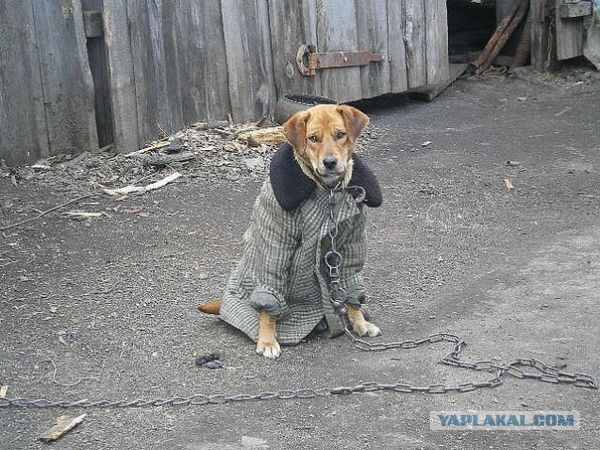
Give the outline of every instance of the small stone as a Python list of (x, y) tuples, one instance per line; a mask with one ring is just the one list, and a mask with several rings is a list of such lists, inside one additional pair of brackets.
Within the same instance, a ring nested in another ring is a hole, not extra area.
[(26, 282), (30, 281), (30, 278), (26, 276), (22, 275), (20, 276), (18, 277), (20, 278), (18, 278), (20, 282)]
[[(220, 358), (220, 354), (215, 352), (216, 353), (211, 353), (207, 355), (200, 356), (195, 359), (195, 365), (200, 367), (204, 367), (208, 362), (214, 361), (218, 361)], [(220, 361), (219, 364), (221, 364)]]
[(244, 158), (244, 163), (247, 168), (252, 171), (256, 170), (258, 168), (263, 166), (264, 162), (263, 163), (263, 158), (259, 157), (253, 157), (249, 158)]
[(425, 147), (429, 146), (432, 142), (433, 141), (426, 141), (422, 143), (421, 146), (421, 147)]
[(209, 369), (219, 369), (223, 368), (223, 366), (221, 362), (217, 360), (213, 360), (215, 361), (210, 361), (203, 364), (201, 367)]

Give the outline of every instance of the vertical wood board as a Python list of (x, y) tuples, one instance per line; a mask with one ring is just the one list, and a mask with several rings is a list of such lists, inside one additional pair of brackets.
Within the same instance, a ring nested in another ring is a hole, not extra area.
[(316, 22), (316, 0), (299, 0), (297, 1), (277, 1), (269, 3), (269, 16), (275, 85), (278, 98), (286, 94), (317, 94), (321, 92), (319, 73), (312, 77), (301, 76), (297, 68), (296, 57), (299, 46), (307, 44), (317, 45)]
[(103, 10), (104, 40), (106, 44), (108, 63), (110, 98), (111, 103), (114, 139), (118, 151), (125, 153), (136, 150), (140, 147), (138, 132), (138, 118), (134, 68), (126, 5), (120, 0), (104, 0)]
[(411, 88), (426, 85), (427, 81), (426, 38), (425, 8), (423, 0), (403, 0), (404, 8), (404, 38), (406, 57), (408, 87)]
[(43, 98), (42, 84), (39, 63), (32, 5), (30, 1), (14, 0), (0, 0), (0, 159), (4, 159), (7, 164), (20, 164), (48, 156), (49, 152)]
[(571, 18), (564, 18), (560, 17), (560, 5), (563, 3), (569, 3), (562, 0), (555, 0), (556, 43), (557, 47), (557, 59), (562, 60), (572, 58), (583, 55), (584, 34), (585, 32), (583, 17)]
[(266, 0), (222, 0), (221, 5), (229, 83), (229, 94), (233, 118), (237, 121), (247, 121), (256, 119), (271, 113), (275, 100), (275, 93), (268, 12)]
[(358, 49), (383, 54), (383, 61), (376, 63), (372, 63), (366, 66), (360, 67), (362, 98), (369, 98), (389, 93), (391, 91), (390, 68), (388, 45), (388, 21), (387, 0), (359, 0), (356, 4), (356, 12), (358, 32)]
[(225, 54), (225, 45), (222, 25), (220, 0), (205, 0), (201, 2), (186, 0), (176, 0), (178, 15), (176, 34), (177, 46), (177, 64), (179, 71), (183, 121), (187, 124), (200, 120), (209, 120), (226, 119), (228, 114), (231, 110), (229, 99), (227, 64)]
[(427, 84), (431, 85), (440, 83), (449, 79), (448, 36), (446, 0), (425, 0), (425, 14), (426, 60)]
[(80, 0), (58, 0), (54, 1), (32, 1), (42, 82), (50, 154), (75, 153), (97, 149), (98, 145), (94, 107), (94, 88), (88, 61), (81, 6)]
[(388, 0), (387, 4), (388, 38), (388, 54), (390, 69), (390, 92), (395, 93), (403, 92), (408, 89), (407, 66), (405, 46), (404, 15), (404, 2), (397, 0)]
[(160, 0), (141, 0), (127, 3), (127, 15), (129, 22), (137, 107), (139, 140), (142, 145), (155, 138), (163, 131), (168, 134), (173, 133), (183, 126), (181, 103), (174, 36), (176, 14), (173, 2)]
[[(356, 6), (354, 0), (317, 0), (317, 37), (318, 43), (317, 52), (358, 51), (358, 37), (356, 21)], [(328, 69), (321, 71), (321, 80), (322, 94), (341, 102), (356, 100), (362, 97), (360, 67), (349, 67)]]

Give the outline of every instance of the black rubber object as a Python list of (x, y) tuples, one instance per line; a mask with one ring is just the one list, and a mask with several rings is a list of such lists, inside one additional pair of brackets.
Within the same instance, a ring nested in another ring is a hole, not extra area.
[(287, 94), (279, 99), (275, 107), (274, 115), (274, 119), (278, 124), (282, 124), (285, 122), (296, 113), (320, 104), (338, 104), (338, 102), (330, 98), (313, 95), (297, 94)]

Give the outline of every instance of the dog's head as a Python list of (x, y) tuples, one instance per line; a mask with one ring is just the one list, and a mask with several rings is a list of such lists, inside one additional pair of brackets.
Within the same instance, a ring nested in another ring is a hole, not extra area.
[(284, 133), (288, 142), (292, 145), (296, 158), (307, 175), (326, 186), (335, 186), (340, 180), (349, 180), (352, 167), (351, 159), (355, 142), (360, 133), (369, 123), (369, 119), (364, 113), (353, 107), (345, 105), (319, 105), (295, 114), (283, 125)]

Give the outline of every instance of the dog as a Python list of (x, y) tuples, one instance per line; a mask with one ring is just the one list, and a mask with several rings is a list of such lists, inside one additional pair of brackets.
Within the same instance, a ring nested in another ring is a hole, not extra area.
[[(355, 335), (372, 337), (380, 334), (379, 328), (365, 319), (361, 308), (365, 295), (362, 273), (366, 251), (365, 229), (366, 213), (364, 206), (377, 207), (383, 202), (377, 179), (365, 163), (353, 153), (360, 132), (370, 123), (367, 115), (349, 105), (319, 105), (295, 114), (282, 127), (287, 142), (273, 156), (269, 174), (255, 203), (250, 226), (244, 235), (244, 251), (240, 261), (230, 277), (222, 299), (198, 307), (201, 312), (220, 315), (222, 319), (244, 332), (256, 342), (256, 353), (275, 360), (281, 353), (280, 344), (297, 344), (325, 319), (333, 336), (342, 332), (329, 301), (328, 278), (323, 262), (323, 256), (327, 251), (327, 222), (330, 212), (330, 192), (334, 191), (338, 217), (336, 245), (344, 259), (340, 271), (341, 285), (346, 294), (347, 317)], [(359, 195), (355, 196), (351, 190), (358, 187)]]

